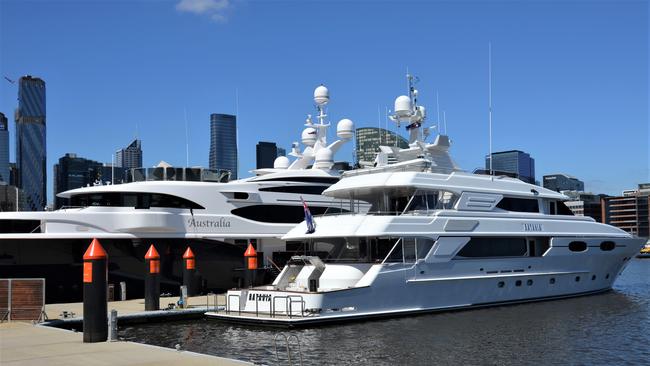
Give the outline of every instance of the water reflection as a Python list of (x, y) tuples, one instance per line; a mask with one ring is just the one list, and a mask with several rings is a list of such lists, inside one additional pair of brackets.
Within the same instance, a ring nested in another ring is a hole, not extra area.
[[(388, 320), (361, 322), (307, 329), (285, 331), (300, 338), (305, 364), (327, 364), (372, 365), (481, 364), (511, 365), (530, 364), (647, 364), (650, 352), (650, 260), (633, 260), (617, 282), (613, 291), (598, 295), (563, 300), (407, 317)], [(279, 331), (275, 329), (233, 325), (211, 320), (190, 321), (132, 327), (121, 330), (121, 336), (129, 340), (171, 347), (178, 343), (186, 350), (268, 364), (286, 364), (286, 352), (284, 340), (279, 343), (281, 362), (276, 362), (274, 338)]]

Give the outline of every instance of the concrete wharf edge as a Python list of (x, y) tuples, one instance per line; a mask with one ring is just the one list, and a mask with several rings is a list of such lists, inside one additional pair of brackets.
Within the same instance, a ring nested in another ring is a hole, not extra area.
[(74, 332), (50, 327), (18, 322), (0, 324), (0, 364), (9, 366), (26, 365), (70, 366), (115, 365), (154, 365), (158, 366), (175, 365), (221, 365), (225, 366), (248, 365), (254, 365), (252, 363), (185, 351), (178, 351), (167, 348), (131, 342), (118, 341), (114, 342), (82, 343), (83, 337), (81, 332)]

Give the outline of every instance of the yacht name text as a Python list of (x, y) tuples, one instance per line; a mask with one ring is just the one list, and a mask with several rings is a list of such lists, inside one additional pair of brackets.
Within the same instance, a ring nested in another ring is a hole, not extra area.
[(217, 220), (198, 220), (191, 217), (188, 221), (188, 226), (198, 228), (229, 228), (231, 225), (230, 221), (224, 218), (220, 218)]

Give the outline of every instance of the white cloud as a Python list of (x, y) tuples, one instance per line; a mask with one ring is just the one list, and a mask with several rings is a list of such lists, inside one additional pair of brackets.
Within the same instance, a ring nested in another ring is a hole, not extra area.
[(204, 15), (217, 22), (225, 22), (227, 19), (225, 13), (231, 6), (230, 0), (182, 0), (177, 3), (176, 8), (178, 11), (191, 13), (199, 15)]

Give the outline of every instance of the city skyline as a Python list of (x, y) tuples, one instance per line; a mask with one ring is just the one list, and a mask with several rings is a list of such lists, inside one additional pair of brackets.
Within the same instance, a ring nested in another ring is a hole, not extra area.
[[(208, 166), (208, 119), (211, 112), (238, 114), (240, 177), (255, 167), (255, 143), (260, 140), (277, 141), (278, 147), (289, 148), (299, 137), (307, 113), (314, 114), (311, 93), (322, 82), (333, 92), (329, 110), (331, 123), (350, 117), (357, 127), (386, 127), (385, 112), (397, 95), (405, 93), (405, 68), (420, 77), (420, 103), (428, 107), (428, 126), (437, 121), (436, 90), (453, 143), (451, 151), (459, 166), (469, 171), (481, 166), (488, 151), (487, 110), (487, 42), (493, 43), (494, 151), (520, 149), (535, 156), (538, 176), (561, 171), (584, 180), (587, 191), (616, 194), (648, 179), (647, 16), (647, 7), (635, 3), (473, 4), (477, 11), (467, 12), (460, 3), (409, 3), (403, 9), (380, 3), (369, 8), (360, 3), (342, 4), (294, 4), (287, 24), (277, 23), (272, 15), (280, 11), (271, 4), (255, 2), (230, 4), (224, 22), (215, 22), (211, 17), (177, 10), (175, 2), (116, 4), (23, 3), (9, 0), (0, 4), (2, 76), (14, 81), (26, 73), (40, 77), (48, 82), (48, 169), (67, 152), (109, 163), (114, 150), (136, 135), (148, 148), (143, 165), (152, 166), (162, 159), (180, 167), (186, 164), (186, 140), (189, 144), (189, 166)], [(315, 8), (325, 15), (340, 14), (328, 22), (327, 36), (303, 35), (293, 30), (313, 21)], [(0, 111), (11, 117), (16, 106), (17, 85), (3, 80), (0, 90)], [(363, 29), (351, 35), (343, 31), (369, 9), (375, 19), (392, 19), (395, 26), (387, 29), (382, 23), (363, 19)], [(385, 57), (388, 49), (399, 42), (404, 49), (418, 49), (419, 56)], [(20, 13), (30, 12), (34, 24), (26, 29), (20, 28)], [(102, 15), (119, 14), (125, 25), (119, 29)], [(352, 147), (346, 147), (334, 159), (352, 161)], [(306, 57), (317, 50), (320, 43), (328, 50), (327, 58)], [(276, 52), (290, 42), (293, 48), (285, 53)], [(152, 32), (137, 32), (143, 21)], [(53, 18), (63, 20), (58, 27), (50, 27)], [(401, 37), (408, 24), (412, 38)], [(89, 31), (80, 35), (79, 26)], [(15, 126), (10, 120), (10, 134)]]

